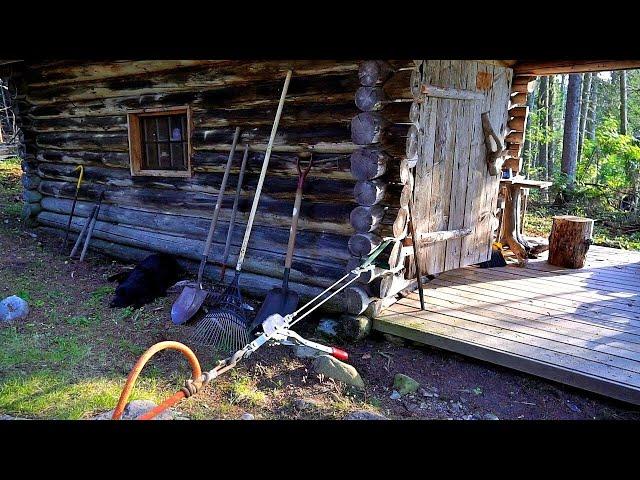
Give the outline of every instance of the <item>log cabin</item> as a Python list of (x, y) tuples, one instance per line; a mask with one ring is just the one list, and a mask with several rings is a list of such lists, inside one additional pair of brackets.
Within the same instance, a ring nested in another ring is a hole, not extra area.
[[(18, 92), (14, 106), (21, 129), (25, 219), (47, 232), (63, 236), (74, 196), (79, 164), (85, 168), (71, 229), (77, 236), (101, 191), (105, 196), (90, 247), (124, 260), (137, 261), (152, 252), (174, 253), (187, 270), (196, 271), (236, 127), (241, 127), (241, 144), (249, 144), (250, 152), (232, 247), (232, 257), (238, 253), (286, 71), (294, 70), (244, 266), (241, 287), (246, 294), (260, 297), (281, 282), (297, 178), (296, 159), (312, 152), (314, 164), (305, 186), (290, 286), (305, 298), (313, 297), (358, 263), (386, 238), (394, 238), (380, 265), (326, 305), (331, 310), (373, 316), (415, 285), (416, 276), (409, 210), (411, 204), (421, 275), (430, 276), (488, 260), (497, 224), (500, 169), (518, 172), (522, 167), (521, 150), (528, 111), (526, 101), (536, 75), (639, 67), (637, 61), (528, 62), (493, 60), (256, 60), (170, 60), (76, 61), (0, 61), (0, 73)], [(223, 203), (206, 276), (218, 277), (242, 153), (239, 147)], [(487, 121), (502, 147), (498, 153), (487, 148)], [(491, 165), (499, 155), (501, 164)]]

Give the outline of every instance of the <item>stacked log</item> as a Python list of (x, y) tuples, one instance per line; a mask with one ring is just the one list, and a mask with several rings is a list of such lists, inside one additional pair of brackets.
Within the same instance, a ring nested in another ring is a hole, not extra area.
[[(75, 191), (78, 164), (86, 169), (72, 230), (76, 233), (100, 191), (107, 190), (94, 235), (96, 249), (118, 253), (124, 249), (173, 252), (184, 262), (197, 262), (213, 211), (236, 125), (242, 128), (240, 143), (250, 143), (250, 153), (239, 208), (230, 261), (234, 263), (255, 190), (285, 73), (291, 67), (294, 71), (275, 142), (245, 264), (246, 274), (264, 279), (265, 286), (281, 282), (297, 179), (296, 162), (300, 154), (314, 153), (314, 165), (309, 176), (300, 213), (299, 234), (291, 279), (321, 290), (341, 276), (349, 259), (350, 213), (361, 205), (362, 230), (367, 230), (367, 221), (377, 233), (392, 229), (390, 222), (380, 221), (380, 209), (395, 193), (380, 177), (398, 172), (397, 165), (385, 170), (386, 160), (381, 158), (379, 166), (365, 167), (360, 178), (351, 174), (350, 155), (359, 148), (350, 139), (350, 121), (359, 111), (353, 100), (359, 87), (358, 62), (309, 60), (295, 61), (266, 60), (249, 63), (241, 60), (125, 61), (29, 63), (24, 71), (19, 102), (27, 151), (23, 163), (28, 216), (37, 218), (42, 228), (64, 230)], [(133, 109), (180, 106), (189, 105), (193, 114), (191, 178), (130, 177), (126, 113)], [(229, 188), (222, 205), (214, 246), (214, 264), (225, 238), (233, 202)], [(396, 135), (395, 119), (402, 117), (402, 104), (389, 110), (387, 130)], [(239, 148), (232, 167), (228, 185), (236, 186), (242, 152)], [(358, 192), (355, 199), (344, 192)]]
[[(350, 252), (352, 256), (347, 265), (348, 270), (355, 268), (387, 237), (393, 236), (399, 243), (406, 235), (406, 207), (401, 200), (410, 181), (409, 169), (417, 160), (417, 129), (411, 117), (416, 115), (417, 108), (412, 94), (411, 80), (414, 76), (415, 66), (412, 62), (398, 62), (394, 64), (385, 61), (373, 60), (360, 64), (358, 77), (361, 85), (356, 92), (355, 103), (361, 112), (351, 120), (351, 140), (360, 147), (351, 154), (351, 174), (357, 182), (352, 193), (358, 205), (350, 213), (350, 223), (354, 232), (348, 243)], [(345, 291), (347, 310), (351, 315), (358, 315), (364, 312), (370, 303), (389, 295), (388, 280), (398, 273), (387, 251), (382, 258), (388, 261), (388, 268), (377, 267), (359, 278), (358, 282)]]
[(502, 168), (505, 171), (510, 169), (515, 175), (522, 170), (522, 145), (524, 144), (525, 132), (528, 114), (527, 98), (529, 93), (533, 91), (535, 84), (536, 76), (520, 75), (513, 78), (511, 90), (508, 127), (509, 131), (505, 138), (505, 142), (508, 153)]

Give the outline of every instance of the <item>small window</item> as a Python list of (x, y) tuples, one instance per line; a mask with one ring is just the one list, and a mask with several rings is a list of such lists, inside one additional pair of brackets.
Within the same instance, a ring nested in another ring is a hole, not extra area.
[(131, 170), (132, 176), (163, 176), (186, 177), (191, 176), (190, 112), (188, 107), (176, 107), (178, 108), (150, 109), (128, 113), (129, 143)]

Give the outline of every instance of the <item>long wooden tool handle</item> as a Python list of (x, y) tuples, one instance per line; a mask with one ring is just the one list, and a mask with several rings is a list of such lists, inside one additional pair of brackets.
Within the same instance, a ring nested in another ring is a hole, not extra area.
[(268, 145), (266, 150), (262, 168), (258, 184), (256, 190), (248, 222), (235, 271), (239, 272), (243, 262), (251, 232), (252, 227), (259, 201), (261, 192), (269, 162), (271, 152), (277, 131), (278, 126), (283, 108), (292, 73), (290, 69), (287, 73), (271, 133)]
[(246, 166), (249, 152), (249, 144), (245, 144), (245, 148), (237, 184), (235, 196), (226, 240), (221, 269), (220, 280), (224, 279), (227, 263), (229, 256), (232, 236), (235, 225), (235, 222), (237, 214), (237, 209)]
[(72, 250), (69, 256), (70, 258), (74, 257), (80, 245), (81, 241), (91, 222), (94, 216), (95, 212), (97, 208), (97, 203), (91, 211), (89, 216), (85, 224), (80, 232)]
[(283, 281), (283, 289), (287, 291), (290, 270), (292, 265), (293, 253), (295, 248), (297, 229), (305, 179), (311, 168), (313, 160), (311, 159), (308, 166), (305, 170), (301, 170), (299, 159), (297, 165), (299, 175), (294, 205), (287, 250), (285, 261), (285, 269)]
[(237, 127), (234, 134), (232, 145), (219, 191), (212, 220), (210, 226), (205, 246), (198, 273), (198, 284), (201, 284), (205, 267), (209, 257), (212, 241), (220, 210), (229, 174), (240, 132), (240, 127)]

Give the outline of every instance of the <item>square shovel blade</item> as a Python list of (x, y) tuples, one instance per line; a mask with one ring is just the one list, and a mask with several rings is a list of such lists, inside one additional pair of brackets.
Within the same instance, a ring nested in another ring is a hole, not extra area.
[(250, 327), (250, 331), (254, 330), (259, 326), (271, 315), (276, 313), (285, 316), (295, 311), (299, 302), (299, 296), (296, 292), (289, 290), (284, 291), (281, 287), (277, 287), (268, 292)]
[(204, 302), (207, 296), (207, 290), (192, 286), (186, 286), (172, 306), (171, 313), (172, 322), (177, 325), (180, 325), (185, 323), (195, 315)]

